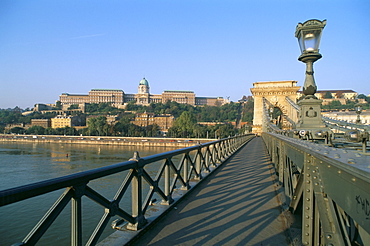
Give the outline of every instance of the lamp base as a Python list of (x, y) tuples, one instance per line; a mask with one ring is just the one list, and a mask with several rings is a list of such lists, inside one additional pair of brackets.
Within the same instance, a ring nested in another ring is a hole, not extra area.
[(296, 126), (297, 129), (303, 129), (307, 130), (312, 129), (324, 128), (326, 127), (322, 120), (321, 112), (321, 108), (322, 100), (317, 99), (310, 97), (312, 98), (305, 98), (297, 103), (300, 107), (299, 117), (299, 121)]

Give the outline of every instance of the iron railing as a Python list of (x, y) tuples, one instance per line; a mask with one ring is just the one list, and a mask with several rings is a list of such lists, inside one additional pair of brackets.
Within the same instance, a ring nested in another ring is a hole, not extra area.
[(370, 245), (370, 156), (364, 155), (358, 152), (334, 148), (288, 137), (280, 134), (264, 132), (262, 136), (275, 166), (279, 181), (287, 199), (286, 203), (292, 212), (302, 220), (302, 230), (301, 239), (304, 245)]
[[(128, 161), (104, 167), (23, 186), (0, 191), (0, 207), (62, 189), (66, 189), (41, 219), (19, 245), (32, 245), (36, 244), (70, 202), (72, 210), (71, 215), (71, 245), (82, 245), (82, 197), (87, 197), (103, 207), (105, 212), (85, 245), (96, 245), (104, 230), (113, 216), (117, 216), (128, 223), (126, 229), (137, 230), (145, 227), (147, 223), (146, 214), (155, 194), (162, 199), (162, 204), (169, 205), (174, 202), (174, 194), (177, 189), (188, 190), (211, 172), (232, 155), (255, 136), (251, 135), (236, 136), (207, 143), (141, 158), (137, 152), (132, 159)], [(126, 171), (128, 173), (111, 201), (88, 185), (90, 181)], [(128, 209), (122, 207), (120, 203), (124, 195), (129, 192), (131, 186), (131, 214)], [(155, 178), (144, 169), (150, 164), (162, 162)], [(149, 190), (145, 195), (143, 186), (149, 186)]]

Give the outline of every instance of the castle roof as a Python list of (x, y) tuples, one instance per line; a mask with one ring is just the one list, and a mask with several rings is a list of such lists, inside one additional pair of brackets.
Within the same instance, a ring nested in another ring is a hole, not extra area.
[(149, 86), (149, 84), (147, 80), (146, 81), (145, 76), (139, 83), (139, 85), (142, 85)]

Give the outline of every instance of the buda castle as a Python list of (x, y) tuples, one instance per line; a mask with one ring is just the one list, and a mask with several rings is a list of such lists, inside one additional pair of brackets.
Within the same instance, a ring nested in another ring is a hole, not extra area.
[(122, 108), (126, 104), (132, 101), (140, 105), (148, 105), (151, 103), (165, 103), (169, 101), (173, 101), (182, 104), (188, 104), (194, 106), (200, 106), (204, 105), (215, 106), (220, 106), (229, 103), (229, 101), (220, 97), (196, 97), (194, 91), (175, 91), (167, 90), (160, 94), (150, 94), (150, 89), (148, 81), (144, 78), (139, 83), (137, 94), (125, 94), (123, 90), (115, 89), (93, 89), (87, 94), (75, 94), (63, 93), (60, 97), (60, 101), (63, 106), (90, 103), (111, 103), (113, 107)]

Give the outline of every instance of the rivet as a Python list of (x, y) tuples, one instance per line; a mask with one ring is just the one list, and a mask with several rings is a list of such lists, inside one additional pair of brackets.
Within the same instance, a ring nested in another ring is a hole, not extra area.
[(307, 177), (310, 177), (310, 174), (307, 174)]
[(311, 182), (308, 180), (305, 182), (308, 184)]
[(304, 217), (307, 219), (309, 219), (309, 216), (307, 215)]
[(309, 233), (305, 233), (306, 236), (309, 236)]
[(309, 227), (309, 224), (304, 225), (307, 227)]
[(329, 233), (326, 237), (327, 239), (331, 239), (332, 237)]
[(356, 180), (356, 178), (352, 178), (352, 181), (355, 182)]
[(315, 176), (312, 178), (317, 179), (317, 177)]
[(330, 165), (326, 166), (329, 168), (332, 166)]
[(316, 173), (316, 170), (311, 171), (314, 173)]
[(307, 160), (308, 163), (310, 163), (310, 160)]
[(308, 201), (310, 201), (310, 198), (305, 199)]
[(341, 170), (338, 170), (339, 175), (341, 172)]
[(349, 158), (347, 162), (349, 163), (347, 164), (356, 164), (355, 160), (353, 158)]
[(310, 189), (307, 189), (306, 192), (310, 192)]
[(306, 210), (310, 210), (310, 207), (306, 207)]
[(317, 184), (319, 183), (315, 182), (315, 186), (319, 185)]

